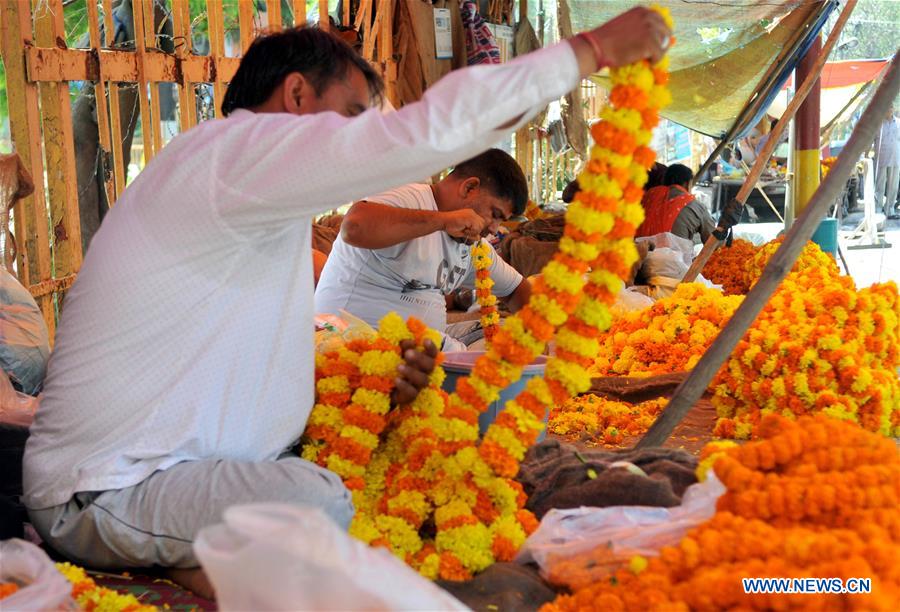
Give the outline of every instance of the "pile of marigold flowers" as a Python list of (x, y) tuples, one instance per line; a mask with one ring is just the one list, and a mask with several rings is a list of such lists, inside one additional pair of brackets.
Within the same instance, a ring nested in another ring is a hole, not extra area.
[(600, 337), (600, 347), (592, 372), (595, 376), (648, 376), (690, 370), (697, 363), (741, 302), (741, 296), (724, 296), (720, 291), (695, 283), (680, 284), (672, 296), (661, 299), (648, 309), (630, 312), (615, 320), (609, 330)]
[(637, 436), (646, 432), (667, 403), (667, 398), (658, 398), (635, 404), (607, 399), (593, 394), (587, 394), (574, 398), (562, 405), (551, 408), (547, 427), (549, 432), (571, 441), (597, 445), (615, 445), (623, 443), (626, 436)]
[[(788, 417), (821, 412), (836, 418), (860, 423), (867, 430), (893, 436), (900, 436), (900, 382), (896, 373), (900, 364), (900, 304), (896, 285), (892, 282), (857, 290), (851, 277), (840, 275), (834, 262), (813, 243), (809, 243), (792, 271), (784, 280), (712, 383), (713, 401), (719, 415), (715, 435), (728, 438), (748, 438), (764, 413), (774, 411)], [(760, 272), (777, 247), (777, 243), (764, 245), (754, 260), (752, 269)]]
[(747, 274), (748, 262), (752, 261), (759, 249), (751, 242), (741, 239), (735, 239), (730, 247), (720, 247), (713, 254), (703, 269), (704, 277), (716, 284), (721, 285), (725, 295), (744, 295), (750, 290), (750, 280)]
[[(565, 566), (567, 573), (555, 575), (575, 590), (541, 609), (545, 612), (592, 609), (599, 610), (846, 609), (869, 610), (896, 610), (900, 597), (900, 479), (900, 456), (894, 442), (850, 424), (820, 415), (791, 421), (770, 413), (760, 422), (760, 440), (730, 448), (712, 447), (719, 455), (712, 468), (726, 488), (713, 518), (687, 533), (678, 545), (661, 549), (658, 558), (633, 558), (627, 567), (601, 577), (592, 568), (610, 564), (609, 546), (601, 546), (594, 552), (570, 559)], [(870, 594), (745, 594), (741, 580), (745, 578), (810, 578), (871, 579)]]

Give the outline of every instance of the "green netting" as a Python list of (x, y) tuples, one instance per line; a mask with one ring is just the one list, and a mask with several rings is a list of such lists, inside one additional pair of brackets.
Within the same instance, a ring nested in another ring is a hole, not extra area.
[[(723, 136), (752, 96), (769, 69), (810, 16), (821, 8), (823, 2), (715, 2), (707, 0), (664, 1), (657, 3), (669, 7), (675, 20), (675, 34), (677, 41), (670, 54), (673, 103), (663, 114), (666, 118), (700, 132), (715, 136)], [(595, 27), (619, 13), (641, 3), (621, 1), (570, 0), (574, 31)], [(607, 83), (602, 75), (595, 78), (604, 87)]]

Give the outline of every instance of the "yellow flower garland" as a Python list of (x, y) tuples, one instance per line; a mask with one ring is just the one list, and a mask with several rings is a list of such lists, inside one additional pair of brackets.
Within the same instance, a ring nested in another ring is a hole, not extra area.
[(134, 595), (123, 593), (98, 585), (81, 567), (66, 562), (56, 564), (57, 568), (72, 585), (72, 596), (81, 609), (91, 612), (154, 612), (159, 609), (154, 606), (142, 604)]
[[(567, 212), (567, 227), (558, 253), (545, 268), (528, 305), (494, 332), (486, 354), (450, 396), (440, 390), (444, 372), (438, 367), (430, 384), (411, 405), (382, 416), (383, 398), (358, 394), (362, 379), (357, 372), (364, 358), (352, 344), (317, 358), (317, 388), (319, 396), (308, 425), (302, 455), (336, 470), (352, 491), (357, 511), (349, 532), (369, 544), (386, 546), (427, 577), (462, 580), (500, 560), (510, 560), (538, 522), (524, 507), (526, 495), (513, 478), (526, 451), (542, 429), (547, 406), (564, 401), (588, 387), (592, 352), (597, 350), (597, 334), (611, 322), (609, 308), (637, 256), (632, 237), (643, 216), (639, 200), (654, 154), (648, 146), (660, 107), (668, 103), (666, 60), (656, 67), (644, 62), (612, 71), (611, 104), (592, 133), (599, 144), (592, 148), (590, 162), (579, 180), (582, 190)], [(558, 354), (548, 362), (545, 377), (530, 380), (524, 392), (509, 403), (479, 442), (478, 417), (545, 347), (555, 335)], [(376, 343), (414, 339), (420, 347), (424, 338), (421, 323), (390, 315), (381, 322)], [(351, 428), (342, 413), (353, 402), (387, 420), (382, 430)], [(488, 245), (478, 245), (472, 253), (482, 271), (490, 266)], [(669, 23), (668, 12), (659, 9)]]
[(475, 282), (476, 298), (480, 306), (481, 324), (487, 341), (492, 340), (500, 322), (496, 296), (492, 293), (493, 281), (490, 276), (490, 268), (492, 264), (491, 253), (493, 249), (486, 241), (480, 240), (472, 246), (471, 250), (475, 271)]

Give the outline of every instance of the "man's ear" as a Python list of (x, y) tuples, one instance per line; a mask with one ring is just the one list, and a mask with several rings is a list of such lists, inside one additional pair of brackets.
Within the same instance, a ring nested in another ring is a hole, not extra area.
[(286, 112), (297, 115), (303, 114), (309, 112), (310, 96), (315, 96), (315, 92), (310, 83), (300, 72), (291, 72), (284, 79), (282, 85), (282, 101)]
[(477, 177), (468, 177), (461, 182), (459, 188), (459, 194), (464, 199), (473, 194), (480, 186), (480, 179)]

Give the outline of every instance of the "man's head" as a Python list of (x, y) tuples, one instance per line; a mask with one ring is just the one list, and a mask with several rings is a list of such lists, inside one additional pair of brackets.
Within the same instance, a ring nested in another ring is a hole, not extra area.
[(451, 172), (437, 187), (435, 193), (441, 210), (456, 210), (464, 208), (471, 208), (490, 223), (483, 234), (495, 233), (501, 223), (514, 215), (519, 215), (523, 213), (527, 204), (528, 192), (527, 181), (518, 163), (508, 154), (498, 149), (492, 149), (456, 165)]
[(672, 164), (666, 171), (664, 182), (664, 185), (669, 186), (678, 185), (688, 189), (693, 178), (693, 173), (691, 169), (681, 164)]
[(286, 112), (299, 115), (328, 111), (334, 111), (346, 116), (354, 116), (363, 112), (382, 97), (383, 82), (373, 68), (346, 43), (336, 36), (313, 27), (298, 27), (260, 36), (252, 43), (243, 57), (222, 101), (222, 111), (225, 116), (240, 108), (261, 112)]

